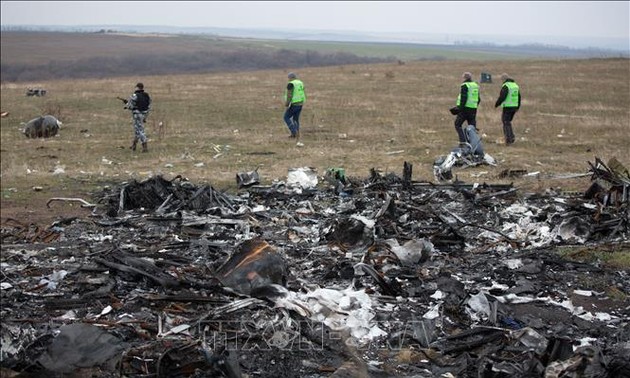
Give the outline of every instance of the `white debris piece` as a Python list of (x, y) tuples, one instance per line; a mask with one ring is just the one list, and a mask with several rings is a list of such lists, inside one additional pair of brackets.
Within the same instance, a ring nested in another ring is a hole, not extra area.
[(302, 167), (300, 168), (291, 168), (288, 170), (287, 185), (290, 186), (297, 186), (303, 189), (309, 189), (315, 187), (318, 183), (317, 173), (314, 168), (306, 167)]
[(424, 314), (423, 317), (423, 318), (431, 320), (434, 319), (438, 318), (440, 316), (439, 312), (440, 304), (436, 304), (435, 306), (431, 307), (431, 309)]
[(105, 307), (97, 317), (98, 318), (105, 315), (109, 314), (113, 309), (111, 305), (109, 305)]
[(586, 346), (591, 346), (593, 342), (597, 341), (597, 339), (595, 338), (590, 337), (586, 337), (578, 340), (576, 340), (580, 342), (579, 343), (578, 345), (573, 345), (573, 350), (574, 352), (579, 348)]
[(366, 227), (370, 229), (373, 229), (375, 226), (375, 221), (371, 219), (369, 219), (364, 216), (353, 214), (350, 218), (358, 220), (365, 224)]
[(423, 239), (413, 239), (405, 242), (401, 247), (396, 239), (388, 239), (384, 242), (389, 245), (392, 251), (404, 265), (411, 265), (418, 264), (424, 256), (428, 258), (432, 253), (434, 249), (433, 245), (430, 241)]
[(446, 296), (445, 295), (442, 291), (438, 290), (436, 290), (435, 293), (430, 296), (432, 298), (437, 300), (442, 299)]
[(65, 166), (61, 165), (59, 165), (55, 167), (52, 173), (53, 175), (57, 175), (65, 173)]
[(468, 313), (471, 318), (478, 321), (489, 317), (491, 312), (490, 307), (489, 301), (484, 293), (480, 291), (479, 293), (470, 297), (467, 302), (466, 312)]
[(374, 322), (375, 312), (372, 307), (372, 301), (369, 295), (363, 291), (356, 291), (351, 288), (340, 290), (325, 288), (320, 288), (305, 294), (300, 294), (302, 301), (308, 304), (312, 314), (311, 319), (322, 322), (335, 331), (347, 331), (357, 344), (363, 344), (376, 337), (385, 336), (386, 332), (379, 328)]
[(53, 271), (53, 272), (50, 276), (44, 277), (40, 280), (39, 284), (42, 285), (46, 284), (46, 288), (49, 290), (53, 290), (57, 288), (58, 283), (63, 280), (63, 279), (68, 273), (68, 272), (64, 270), (59, 270), (61, 271)]
[(589, 297), (593, 295), (592, 291), (584, 290), (573, 290), (573, 292), (574, 294), (584, 296)]
[(508, 260), (504, 260), (503, 262), (508, 268), (512, 270), (520, 268), (523, 266), (523, 263), (521, 259), (506, 259)]

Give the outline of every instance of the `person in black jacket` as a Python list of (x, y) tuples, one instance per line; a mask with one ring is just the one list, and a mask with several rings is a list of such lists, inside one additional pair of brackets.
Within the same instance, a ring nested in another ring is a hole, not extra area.
[(133, 118), (134, 136), (131, 147), (130, 148), (134, 151), (136, 150), (137, 142), (140, 141), (142, 145), (142, 152), (148, 152), (147, 139), (144, 128), (144, 124), (151, 109), (152, 100), (148, 93), (144, 91), (144, 87), (143, 83), (137, 83), (135, 89), (134, 93), (130, 96), (128, 100), (122, 100), (125, 104), (125, 109), (131, 110)]
[(478, 105), (481, 101), (481, 97), (479, 91), (479, 85), (472, 80), (472, 74), (469, 72), (464, 72), (462, 75), (463, 82), (460, 86), (460, 92), (457, 99), (456, 108), (456, 118), (454, 122), (454, 126), (458, 135), (460, 146), (465, 146), (467, 143), (467, 139), (462, 128), (463, 123), (466, 121), (468, 125), (474, 125), (476, 129), (476, 117)]
[(521, 94), (519, 86), (515, 82), (507, 73), (503, 73), (501, 76), (503, 83), (499, 96), (495, 104), (495, 108), (502, 106), (502, 117), (503, 131), (506, 145), (514, 144), (515, 138), (512, 127), (512, 121), (516, 113), (520, 109), (521, 103)]

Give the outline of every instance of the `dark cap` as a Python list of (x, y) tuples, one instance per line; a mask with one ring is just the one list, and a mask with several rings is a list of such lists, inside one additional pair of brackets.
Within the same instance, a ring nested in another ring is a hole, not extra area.
[(288, 74), (288, 78), (290, 79), (294, 79), (298, 76), (295, 73), (291, 72)]
[(140, 82), (136, 84), (136, 87), (140, 89), (143, 89), (144, 87), (143, 83)]

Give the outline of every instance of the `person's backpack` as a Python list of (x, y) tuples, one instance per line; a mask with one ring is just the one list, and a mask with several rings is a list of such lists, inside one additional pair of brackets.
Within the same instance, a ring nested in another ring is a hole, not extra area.
[(132, 110), (146, 111), (149, 109), (150, 101), (151, 103), (150, 98), (148, 94), (144, 92), (135, 92), (137, 99), (135, 104), (135, 108)]

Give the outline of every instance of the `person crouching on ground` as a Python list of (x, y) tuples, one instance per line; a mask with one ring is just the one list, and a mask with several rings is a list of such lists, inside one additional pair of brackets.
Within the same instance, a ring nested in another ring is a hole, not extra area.
[(285, 105), (284, 120), (290, 132), (290, 138), (299, 138), (300, 134), (300, 126), (299, 119), (306, 96), (303, 82), (297, 78), (295, 73), (292, 72), (287, 75), (289, 81), (285, 93)]

